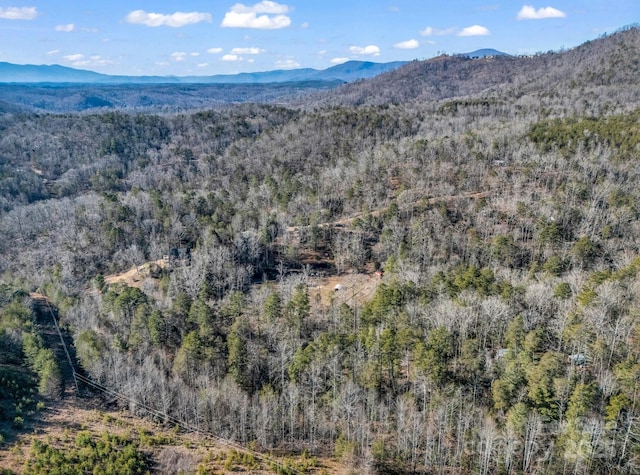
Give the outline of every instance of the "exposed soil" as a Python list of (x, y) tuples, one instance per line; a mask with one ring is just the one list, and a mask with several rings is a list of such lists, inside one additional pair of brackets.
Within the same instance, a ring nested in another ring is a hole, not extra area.
[[(326, 308), (333, 304), (339, 304), (346, 303), (351, 306), (363, 303), (371, 298), (382, 281), (381, 277), (373, 273), (361, 273), (353, 272), (340, 275), (310, 276), (309, 281), (309, 293), (312, 305), (318, 305)], [(139, 288), (143, 280), (148, 279), (157, 282), (146, 270), (155, 262), (151, 262), (128, 270), (122, 273), (106, 276), (104, 282), (110, 284), (121, 282), (129, 286)]]
[(110, 285), (119, 282), (124, 282), (127, 286), (140, 288), (144, 280), (148, 278), (153, 279), (156, 271), (165, 268), (166, 264), (164, 258), (159, 260), (145, 263), (132, 268), (122, 273), (105, 276), (105, 283)]
[(356, 305), (360, 305), (364, 302), (372, 298), (378, 286), (382, 281), (381, 277), (375, 274), (355, 273), (331, 276), (325, 277), (311, 278), (309, 289), (309, 294), (312, 304), (328, 307), (332, 304), (340, 304), (345, 303), (352, 307)]

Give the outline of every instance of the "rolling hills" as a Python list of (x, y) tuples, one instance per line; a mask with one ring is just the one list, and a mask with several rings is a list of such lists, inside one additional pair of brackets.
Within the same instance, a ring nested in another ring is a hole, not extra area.
[[(197, 85), (116, 86), (131, 96), (119, 103), (97, 86), (57, 88), (37, 112), (35, 98), (11, 102), (0, 118), (0, 340), (12, 351), (12, 368), (0, 384), (30, 381), (20, 400), (3, 398), (1, 462), (11, 456), (11, 468), (35, 474), (38, 463), (75, 463), (62, 455), (100, 447), (109, 461), (115, 446), (126, 447), (127, 462), (161, 472), (169, 460), (183, 461), (188, 470), (261, 470), (274, 473), (634, 473), (638, 471), (640, 403), (638, 399), (640, 279), (640, 169), (640, 29), (631, 26), (567, 51), (524, 57), (441, 57), (408, 63), (371, 79), (279, 96), (263, 84), (262, 96), (247, 94), (241, 103), (215, 102)], [(106, 389), (96, 417), (45, 438), (17, 426), (40, 420), (36, 403), (51, 404), (55, 372), (38, 337), (23, 297), (37, 290), (58, 307), (61, 324), (73, 335), (75, 352), (89, 387)], [(284, 455), (292, 462), (286, 467), (256, 462), (247, 454)], [(220, 445), (185, 437), (180, 428), (214, 436)], [(99, 107), (70, 113), (89, 94)], [(151, 98), (149, 109), (132, 107), (137, 93)], [(147, 418), (145, 422), (124, 423), (132, 416)]]

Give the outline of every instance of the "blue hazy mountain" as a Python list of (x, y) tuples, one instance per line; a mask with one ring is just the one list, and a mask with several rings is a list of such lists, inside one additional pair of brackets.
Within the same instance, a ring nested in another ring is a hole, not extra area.
[(0, 82), (85, 82), (87, 83), (103, 81), (106, 76), (95, 72), (70, 68), (59, 65), (20, 65), (4, 62), (0, 62)]
[(308, 68), (227, 75), (199, 76), (123, 76), (109, 75), (57, 65), (19, 65), (0, 61), (0, 83), (74, 83), (97, 84), (221, 84), (257, 84), (309, 81), (339, 81), (350, 82), (360, 79), (367, 79), (388, 71), (396, 69), (406, 63), (401, 61), (386, 63), (379, 63), (359, 61), (350, 61), (322, 70)]
[(457, 56), (472, 58), (482, 58), (496, 56), (510, 56), (509, 54), (494, 49), (487, 48), (483, 49), (479, 49), (475, 51), (467, 53), (458, 54)]

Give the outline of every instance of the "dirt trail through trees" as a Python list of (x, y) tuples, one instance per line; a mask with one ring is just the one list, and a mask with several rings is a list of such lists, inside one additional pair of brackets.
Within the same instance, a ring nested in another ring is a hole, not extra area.
[(74, 376), (75, 370), (78, 366), (73, 345), (72, 337), (62, 328), (57, 329), (53, 319), (58, 320), (58, 313), (56, 308), (45, 295), (37, 293), (31, 293), (30, 296), (38, 327), (39, 333), (43, 339), (46, 348), (50, 348), (54, 352), (56, 360), (60, 369), (61, 377), (61, 396), (66, 397), (78, 393)]
[[(406, 212), (414, 209), (422, 204), (432, 205), (437, 203), (450, 201), (456, 199), (480, 199), (489, 195), (489, 192), (472, 192), (455, 195), (442, 196), (429, 198), (423, 201), (417, 201), (403, 206), (399, 212)], [(390, 206), (386, 206), (365, 213), (365, 212), (356, 213), (350, 216), (339, 219), (334, 221), (317, 224), (318, 228), (337, 227), (343, 227), (352, 225), (357, 219), (361, 219), (366, 216), (378, 217), (385, 213), (389, 210)], [(310, 228), (307, 226), (288, 226), (286, 232), (296, 232), (302, 229)]]

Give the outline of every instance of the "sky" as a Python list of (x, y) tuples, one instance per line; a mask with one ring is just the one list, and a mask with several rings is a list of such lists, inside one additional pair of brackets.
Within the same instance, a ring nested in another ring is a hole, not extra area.
[(248, 1), (244, 3), (222, 0), (93, 0), (0, 0), (0, 61), (18, 64), (56, 64), (108, 74), (125, 75), (208, 75), (304, 68), (325, 69), (349, 60), (383, 62), (421, 60), (444, 54), (468, 53), (483, 48), (492, 48), (514, 55), (530, 54), (571, 48), (640, 21), (640, 0), (465, 0), (319, 0)]

